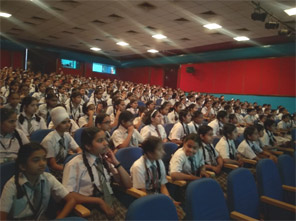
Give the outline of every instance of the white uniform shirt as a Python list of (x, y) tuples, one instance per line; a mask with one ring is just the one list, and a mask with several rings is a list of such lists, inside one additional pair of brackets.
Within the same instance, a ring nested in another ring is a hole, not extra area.
[[(17, 192), (15, 182), (15, 175), (5, 184), (1, 197), (0, 204), (0, 211), (5, 212), (11, 214), (11, 218), (15, 218), (15, 219), (28, 217), (34, 215), (29, 205), (26, 195), (25, 195), (19, 199), (16, 199), (16, 194)], [(58, 201), (66, 197), (70, 193), (52, 174), (45, 172), (40, 175), (39, 179), (36, 185), (37, 190), (41, 191), (41, 186), (43, 186), (42, 202), (41, 208), (40, 209), (41, 213), (40, 214), (44, 213), (47, 209), (49, 201), (51, 197)], [(34, 197), (34, 190), (30, 186), (30, 184), (26, 177), (21, 172), (19, 175), (19, 182), (20, 186), (24, 188), (30, 200)]]
[(256, 118), (255, 116), (247, 115), (244, 117), (244, 121), (249, 124), (255, 123), (253, 122), (257, 119)]
[(170, 130), (169, 138), (170, 140), (174, 140), (174, 139), (178, 140), (182, 140), (184, 137), (190, 133), (189, 128), (188, 126), (188, 131), (185, 130), (187, 130), (186, 128), (186, 124), (184, 123), (179, 122), (175, 124), (174, 125), (171, 131)]
[[(151, 124), (150, 125), (146, 125), (146, 126), (142, 128), (140, 133), (142, 136), (144, 141), (147, 138), (151, 136), (154, 136), (159, 137), (159, 136), (156, 130), (156, 127)], [(161, 125), (157, 125), (158, 130), (160, 135), (160, 137), (162, 140), (167, 138), (167, 135), (163, 126)]]
[(235, 159), (236, 159), (237, 151), (235, 144), (233, 140), (227, 140), (225, 136), (223, 136), (219, 141), (215, 147), (217, 151), (218, 151), (220, 156), (224, 159), (231, 159), (230, 156), (232, 154), (234, 158)]
[[(205, 105), (205, 107), (203, 107), (201, 111), (203, 115), (204, 114), (205, 115), (208, 111), (208, 109)], [(210, 113), (209, 111), (210, 115), (214, 115), (215, 114), (213, 108), (211, 108)]]
[(168, 122), (174, 124), (178, 122), (179, 122), (179, 114), (174, 110), (172, 111), (168, 114)]
[(276, 142), (274, 135), (274, 134), (269, 131), (264, 130), (264, 134), (263, 137), (260, 137), (260, 140), (264, 148), (264, 146), (274, 146), (271, 144)]
[(241, 124), (245, 123), (244, 118), (241, 114), (235, 113), (235, 115), (237, 119), (239, 124)]
[[(80, 128), (87, 124), (88, 124), (89, 118), (89, 116), (85, 115), (83, 116), (81, 116), (78, 121), (78, 124)], [(93, 125), (91, 126), (95, 126), (95, 116), (93, 116)]]
[(223, 123), (220, 122), (216, 119), (212, 121), (207, 125), (210, 126), (213, 130), (213, 135), (216, 136), (222, 135), (221, 133), (220, 135), (220, 130), (224, 129), (223, 128)]
[(197, 124), (193, 121), (191, 121), (188, 125), (190, 133), (198, 133), (198, 128), (199, 130), (200, 125)]
[(282, 120), (278, 123), (278, 128), (283, 129), (290, 129), (291, 128), (291, 124), (292, 123), (288, 122), (287, 123)]
[[(29, 136), (30, 134), (28, 130), (28, 120), (26, 119), (26, 115), (23, 113), (21, 113), (18, 117), (17, 124), (17, 128), (23, 131), (26, 136)], [(37, 115), (33, 115), (32, 118), (31, 122), (32, 126), (32, 132), (41, 129), (47, 129), (47, 127), (45, 122), (43, 118), (41, 116), (39, 121), (37, 121), (36, 116)], [(22, 124), (20, 123), (19, 119), (21, 115), (25, 118)]]
[[(189, 157), (187, 156), (186, 155), (183, 149), (184, 148), (179, 148), (174, 154), (171, 159), (170, 161), (169, 170), (169, 174), (171, 174), (175, 172), (180, 172), (188, 174), (192, 174), (191, 162), (189, 161)], [(205, 163), (203, 157), (202, 150), (200, 147), (199, 150), (197, 152), (193, 157), (194, 163), (195, 161), (196, 169), (195, 167), (196, 170), (202, 167)]]
[(50, 111), (53, 109), (47, 107), (47, 104), (43, 104), (39, 106), (39, 109), (37, 114), (42, 117), (43, 117), (44, 120), (47, 121), (47, 119), (50, 115)]
[[(119, 125), (119, 126), (113, 133), (111, 137), (112, 142), (114, 143), (114, 147), (117, 147), (124, 142), (128, 135), (128, 131), (121, 125)], [(140, 134), (136, 129), (135, 130), (134, 128), (132, 137), (128, 146), (131, 147), (137, 147), (140, 145), (138, 144), (143, 142), (143, 138)]]
[[(203, 149), (202, 147), (203, 156), (205, 163), (206, 164), (216, 166), (218, 164), (217, 159), (219, 156), (219, 154), (215, 149), (212, 144), (210, 145), (208, 145), (202, 142)], [(209, 147), (210, 146), (212, 147)]]
[(71, 101), (67, 106), (66, 104), (66, 108), (68, 115), (69, 113), (70, 118), (71, 116), (73, 120), (76, 121), (83, 115), (82, 108), (82, 107), (80, 104), (79, 106), (75, 108), (73, 104), (72, 103)]
[[(245, 157), (245, 158), (250, 159), (254, 159), (256, 157), (256, 153), (261, 153), (263, 151), (259, 146), (255, 144), (255, 142), (248, 141), (248, 143), (245, 139), (243, 142), (241, 142), (237, 149), (239, 153)], [(253, 146), (253, 148), (250, 147)]]

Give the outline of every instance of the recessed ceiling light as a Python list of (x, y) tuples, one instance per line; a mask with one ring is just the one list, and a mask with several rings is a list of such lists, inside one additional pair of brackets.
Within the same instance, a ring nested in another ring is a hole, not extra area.
[(0, 17), (6, 17), (7, 18), (11, 17), (11, 14), (4, 12), (0, 12)]
[(100, 51), (102, 49), (95, 47), (91, 47), (90, 50), (96, 51)]
[(202, 27), (204, 27), (211, 30), (216, 29), (222, 28), (223, 27), (215, 23), (210, 23), (212, 24), (207, 24)]
[(128, 43), (124, 42), (117, 42), (116, 44), (121, 46), (125, 46), (130, 45)]
[(284, 10), (289, 16), (296, 15), (296, 8), (292, 8)]
[(167, 37), (161, 34), (156, 34), (151, 37), (158, 39), (163, 39), (167, 38)]
[(234, 40), (239, 41), (246, 41), (250, 40), (248, 37), (244, 36), (240, 36), (233, 38)]
[(159, 51), (155, 49), (150, 49), (148, 50), (147, 51), (147, 52), (152, 53), (158, 53)]

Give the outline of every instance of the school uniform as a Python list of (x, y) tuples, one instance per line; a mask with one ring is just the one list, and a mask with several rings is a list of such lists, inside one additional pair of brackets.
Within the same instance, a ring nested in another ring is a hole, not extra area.
[(166, 178), (166, 170), (163, 161), (161, 160), (154, 161), (152, 162), (144, 156), (142, 156), (137, 160), (135, 161), (130, 169), (131, 176), (133, 185), (134, 188), (139, 189), (145, 189), (149, 193), (160, 193), (160, 189), (161, 185), (165, 185), (168, 182)]
[[(74, 134), (79, 128), (78, 124), (72, 119), (70, 119), (70, 125), (71, 123), (69, 131), (70, 134)], [(53, 129), (55, 128), (53, 122), (51, 121), (48, 126), (48, 129)]]
[(186, 103), (186, 107), (190, 106), (191, 104), (195, 104), (195, 102), (193, 101), (187, 101)]
[(285, 122), (282, 120), (277, 124), (279, 125), (277, 125), (279, 129), (290, 129), (291, 127), (291, 123), (289, 122)]
[(67, 95), (59, 93), (56, 94), (56, 95), (58, 99), (58, 102), (61, 104), (65, 104), (66, 100), (67, 102), (68, 96)]
[(162, 140), (167, 138), (167, 135), (163, 126), (162, 125), (158, 125), (155, 127), (154, 125), (150, 124), (148, 125), (147, 125), (142, 128), (140, 133), (143, 139), (144, 140), (151, 136), (153, 136), (161, 138)]
[(97, 108), (97, 106), (99, 102), (103, 102), (103, 100), (102, 99), (98, 99), (94, 97), (91, 97), (88, 102), (88, 105), (93, 104), (94, 104), (95, 108), (96, 110)]
[(243, 156), (248, 159), (253, 159), (257, 156), (255, 155), (264, 151), (260, 148), (261, 147), (254, 142), (245, 140), (242, 142), (241, 142), (237, 149), (238, 152)]
[(184, 150), (182, 149), (184, 148), (179, 148), (173, 155), (170, 161), (169, 168), (169, 173), (170, 175), (175, 172), (181, 172), (187, 174), (191, 174), (199, 176), (199, 169), (205, 164), (201, 148), (198, 149), (197, 153), (190, 157), (186, 155)]
[(82, 108), (82, 107), (83, 106), (79, 105), (76, 107), (75, 108), (72, 102), (70, 102), (67, 106), (66, 104), (66, 108), (67, 112), (72, 119), (77, 122), (79, 118), (83, 115)]
[(249, 124), (253, 124), (256, 119), (256, 117), (255, 116), (247, 115), (244, 117), (244, 121)]
[(129, 109), (125, 109), (130, 112), (134, 115), (136, 115), (134, 116), (138, 115), (139, 110), (137, 109), (131, 108), (127, 108)]
[(161, 124), (164, 125), (169, 123), (168, 116), (167, 115), (163, 115), (161, 114), (162, 117)]
[(196, 124), (194, 121), (192, 121), (188, 124), (189, 130), (189, 132), (192, 133), (196, 133), (197, 135), (198, 131), (198, 130), (200, 126), (201, 125)]
[(291, 124), (292, 126), (292, 128), (296, 128), (296, 121), (292, 120)]
[(51, 132), (42, 140), (41, 145), (47, 150), (47, 154), (46, 158), (55, 158), (58, 164), (62, 164), (64, 161), (68, 153), (69, 149), (76, 151), (79, 147), (78, 145), (73, 138), (68, 132), (64, 133), (64, 135), (62, 138), (56, 130), (55, 130)]
[(172, 124), (174, 124), (178, 122), (179, 120), (179, 114), (174, 110), (169, 113), (168, 114), (168, 122)]
[[(90, 116), (85, 115), (81, 117), (78, 119), (78, 124), (80, 128), (86, 125), (87, 123), (88, 125), (89, 117)], [(93, 116), (93, 125), (92, 125), (94, 128), (95, 124), (95, 116)]]
[(25, 113), (23, 111), (18, 117), (17, 124), (17, 128), (21, 130), (25, 133), (25, 135), (29, 137), (34, 131), (42, 129), (47, 129), (46, 123), (45, 123), (44, 119), (35, 114), (33, 115), (31, 119), (28, 119)]
[(3, 106), (5, 107), (4, 108), (12, 109), (17, 115), (20, 114), (20, 110), (21, 104), (17, 104), (17, 106), (15, 108), (10, 105), (11, 104), (7, 104)]
[(145, 102), (149, 101), (149, 96), (142, 96), (141, 99), (142, 102), (147, 103)]
[(36, 92), (31, 96), (37, 99), (39, 103), (44, 103), (44, 102), (40, 100), (45, 97), (45, 94), (40, 92)]
[(172, 140), (181, 140), (187, 135), (190, 133), (188, 125), (184, 123), (180, 122), (179, 122), (175, 124), (174, 125), (171, 131), (170, 130), (169, 139)]
[(205, 164), (216, 166), (218, 165), (217, 159), (219, 156), (219, 154), (215, 149), (212, 144), (206, 144), (202, 142), (202, 146), (203, 158), (204, 158)]
[[(5, 185), (1, 196), (0, 203), (0, 211), (5, 212), (9, 214), (8, 219), (21, 219), (38, 220), (46, 212), (50, 199), (53, 198), (57, 201), (64, 199), (69, 193), (69, 192), (52, 174), (45, 172), (38, 178), (36, 185), (32, 187), (25, 175), (22, 173), (19, 174), (19, 183), (21, 187), (25, 194), (19, 199), (16, 198), (17, 191), (15, 181), (15, 176), (9, 179), (9, 180)], [(31, 206), (36, 210), (36, 214), (33, 213)]]
[(48, 119), (50, 115), (50, 110), (51, 112), (52, 108), (48, 108), (47, 104), (46, 103), (41, 105), (40, 104), (39, 109), (37, 114), (40, 116), (47, 122)]
[(161, 104), (161, 105), (166, 102), (169, 102), (170, 100), (169, 98), (168, 100), (162, 99)]
[(224, 124), (219, 121), (217, 120), (219, 119), (216, 119), (212, 121), (207, 125), (210, 126), (213, 130), (213, 135), (216, 136), (221, 136), (222, 134), (222, 132), (221, 132), (223, 128)]
[[(113, 133), (111, 137), (111, 139), (113, 143), (115, 148), (122, 144), (127, 137), (128, 135), (128, 130), (121, 125), (119, 125), (119, 126)], [(143, 138), (139, 132), (135, 129), (134, 128), (133, 133), (130, 142), (128, 146), (129, 147), (137, 147), (140, 145), (138, 144), (143, 142)]]
[[(205, 106), (204, 106), (201, 111), (203, 115), (204, 113), (204, 115), (208, 112), (208, 108)], [(215, 114), (214, 113), (213, 108), (212, 107), (209, 113), (210, 116)]]
[(124, 101), (126, 106), (131, 102), (129, 101), (131, 100), (127, 99)]
[(241, 124), (245, 123), (244, 118), (241, 114), (237, 113), (235, 113), (235, 115), (237, 119), (239, 124)]
[(18, 157), (17, 156), (20, 146), (26, 144), (30, 142), (24, 132), (18, 129), (15, 130), (15, 131), (9, 134), (6, 134), (4, 137), (0, 132), (0, 163), (1, 163), (8, 161), (14, 160)]
[(276, 117), (277, 120), (282, 120), (283, 113), (279, 113)]
[(264, 133), (263, 137), (261, 137), (259, 138), (263, 146), (273, 146), (277, 141), (274, 135), (271, 131), (267, 130), (264, 130)]
[(236, 160), (237, 158), (237, 150), (234, 141), (232, 140), (227, 139), (225, 136), (223, 136), (216, 145), (215, 148), (218, 152), (220, 156), (224, 159), (229, 159)]

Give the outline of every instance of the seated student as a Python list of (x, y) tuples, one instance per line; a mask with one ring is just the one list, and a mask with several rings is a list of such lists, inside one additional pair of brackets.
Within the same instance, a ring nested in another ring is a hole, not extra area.
[(295, 112), (292, 116), (291, 125), (292, 128), (296, 128), (296, 114)]
[(46, 167), (46, 149), (39, 144), (35, 143), (29, 143), (24, 145), (19, 149), (18, 156), (16, 160), (16, 168), (15, 175), (5, 184), (0, 201), (0, 219), (3, 220), (44, 220), (49, 218), (44, 217), (51, 197), (59, 201), (64, 200), (65, 204), (62, 209), (57, 215), (56, 219), (64, 218), (69, 214), (76, 204), (74, 198), (69, 194), (68, 190), (49, 173), (44, 172)]
[(206, 99), (203, 105), (203, 107), (201, 111), (204, 117), (204, 119), (211, 120), (215, 117), (215, 114), (212, 108), (212, 102), (210, 100)]
[(200, 137), (202, 145), (203, 158), (205, 162), (205, 168), (215, 172), (215, 174), (220, 174), (222, 170), (223, 164), (223, 159), (215, 149), (212, 144), (214, 136), (212, 127), (206, 125), (202, 125), (199, 129), (198, 133)]
[(202, 115), (201, 111), (196, 111), (193, 113), (192, 120), (188, 125), (190, 133), (198, 133), (199, 126), (200, 127), (203, 123), (203, 113)]
[(238, 153), (235, 145), (234, 141), (237, 137), (238, 133), (235, 125), (231, 124), (225, 124), (223, 128), (223, 136), (216, 145), (216, 149), (219, 153), (219, 154), (222, 158), (224, 163), (227, 164), (234, 164), (239, 166), (243, 166), (242, 156)]
[(94, 127), (95, 125), (95, 108), (94, 104), (84, 103), (82, 107), (82, 112), (85, 114), (78, 119), (78, 124), (80, 128), (83, 127)]
[(18, 129), (22, 130), (27, 137), (28, 137), (35, 131), (41, 129), (47, 129), (46, 123), (45, 122), (43, 118), (39, 117), (36, 113), (38, 109), (38, 105), (37, 107), (38, 102), (36, 98), (28, 96), (28, 97), (23, 98), (21, 107), (20, 111), (21, 111), (20, 115), (18, 116), (17, 127)]
[(268, 119), (267, 119), (264, 124), (265, 132), (264, 130), (264, 135), (261, 137), (260, 138), (261, 143), (265, 150), (266, 149), (273, 149), (277, 146), (279, 145), (276, 139), (274, 134), (276, 130), (276, 124), (274, 120)]
[(60, 85), (59, 87), (58, 85), (58, 93), (56, 93), (58, 100), (59, 103), (64, 104), (65, 104), (65, 103), (68, 99), (68, 95), (65, 89), (64, 85)]
[(163, 93), (163, 99), (162, 97), (161, 105), (162, 105), (167, 102), (168, 103), (170, 103), (170, 94), (169, 93), (165, 93), (164, 95)]
[(110, 113), (111, 124), (111, 128), (117, 127), (118, 125), (118, 120), (121, 113), (121, 112), (125, 110), (125, 105), (124, 101), (120, 99), (115, 99), (117, 100), (114, 100), (113, 106), (113, 110), (111, 114)]
[(150, 100), (146, 103), (147, 111), (152, 110), (156, 109), (155, 108), (155, 102), (152, 100)]
[(163, 142), (167, 142), (167, 135), (164, 128), (161, 124), (161, 119), (162, 117), (158, 110), (154, 109), (156, 110), (152, 110), (146, 113), (144, 123), (145, 125), (147, 125), (142, 128), (140, 133), (143, 139), (144, 140), (151, 136), (159, 137)]
[(233, 109), (232, 109), (231, 105), (228, 104), (224, 106), (224, 111), (226, 111), (228, 115), (232, 114), (233, 113)]
[(197, 106), (194, 102), (193, 104), (191, 104), (186, 108), (191, 115), (192, 117), (193, 115), (193, 113), (198, 110)]
[(63, 184), (73, 195), (78, 203), (86, 204), (92, 210), (90, 220), (124, 220), (126, 212), (126, 210), (115, 197), (111, 185), (111, 176), (114, 181), (125, 188), (132, 188), (132, 183), (128, 173), (124, 169), (116, 158), (114, 154), (108, 147), (108, 143), (105, 136), (105, 132), (98, 128), (93, 127), (91, 128), (85, 128), (82, 133), (81, 140), (81, 146), (83, 153), (76, 156), (66, 164), (63, 175)]
[(45, 121), (46, 122), (47, 122), (50, 116), (50, 111), (57, 106), (58, 100), (55, 94), (51, 93), (50, 93), (46, 95), (45, 99), (46, 103), (39, 106), (39, 110), (37, 114), (42, 117)]
[(261, 159), (259, 155), (261, 153), (263, 153), (263, 151), (260, 147), (256, 142), (259, 138), (259, 134), (257, 128), (254, 126), (250, 126), (246, 128), (244, 132), (244, 138), (245, 138), (240, 144), (237, 149), (240, 154), (245, 158), (254, 160), (258, 160), (257, 161)]
[(111, 139), (113, 143), (115, 148), (118, 149), (128, 147), (138, 147), (141, 142), (142, 144), (143, 140), (143, 139), (139, 132), (134, 128), (133, 123), (134, 116), (131, 112), (127, 111), (122, 111), (119, 117), (119, 121), (117, 129), (112, 133)]
[(181, 102), (176, 102), (173, 107), (173, 109), (168, 115), (168, 122), (174, 124), (179, 121), (179, 113), (181, 110), (182, 106)]
[(235, 115), (238, 121), (238, 124), (243, 127), (244, 125), (245, 127), (245, 123), (244, 118), (241, 114), (241, 110), (240, 106), (238, 106), (234, 107), (234, 109)]
[(140, 108), (139, 106), (139, 116), (135, 118), (133, 122), (134, 126), (138, 131), (140, 127), (143, 126), (144, 126), (143, 120), (145, 116), (146, 111), (147, 113), (147, 108), (145, 106), (141, 106)]
[(188, 125), (190, 123), (191, 119), (191, 114), (186, 110), (182, 110), (179, 114), (179, 122), (176, 123), (171, 130), (169, 136), (169, 140), (179, 145), (180, 145), (183, 143), (183, 139), (185, 136), (190, 134), (189, 128)]
[(279, 131), (284, 132), (288, 132), (290, 131), (292, 126), (291, 123), (291, 115), (289, 114), (285, 114), (282, 116), (282, 120), (278, 123), (277, 127), (278, 126)]
[(45, 147), (47, 151), (47, 155), (46, 157), (48, 161), (49, 168), (54, 175), (55, 175), (57, 179), (61, 179), (64, 166), (63, 162), (69, 153), (69, 149), (73, 150), (71, 151), (81, 152), (80, 148), (72, 137), (68, 132), (69, 131), (70, 123), (69, 115), (63, 107), (55, 107), (51, 112), (51, 118), (55, 127), (55, 130), (51, 132), (42, 140), (41, 144)]
[(162, 123), (160, 124), (164, 125), (169, 123), (168, 117), (168, 113), (170, 108), (170, 104), (169, 102), (165, 102), (160, 106), (159, 111), (162, 116)]
[(0, 123), (1, 121), (0, 128), (0, 163), (5, 163), (3, 162), (11, 161), (16, 159), (19, 148), (23, 145), (27, 143), (29, 143), (29, 141), (26, 135), (21, 130), (17, 129), (16, 130), (17, 115), (12, 109), (2, 108), (0, 110)]
[(69, 114), (70, 118), (71, 118), (76, 122), (78, 122), (78, 120), (82, 115), (83, 114), (82, 109), (81, 100), (82, 98), (80, 93), (78, 92), (73, 92), (70, 97), (70, 102), (66, 106), (67, 113)]
[(255, 114), (256, 116), (256, 110), (252, 108), (248, 108), (247, 110), (247, 114), (244, 118), (244, 120), (247, 126), (251, 126), (254, 125), (254, 121), (256, 120)]
[(200, 139), (198, 135), (191, 133), (184, 138), (184, 142), (183, 147), (178, 149), (173, 155), (170, 161), (169, 169), (169, 173), (173, 180), (185, 180), (189, 181), (199, 179), (202, 177), (209, 177), (205, 170), (202, 148), (200, 144)]
[(272, 160), (276, 163), (277, 163), (277, 157), (274, 155), (269, 151), (265, 149), (260, 139), (260, 138), (264, 136), (264, 127), (262, 125), (258, 124), (257, 124), (255, 126), (257, 130), (259, 135), (259, 139), (256, 141), (255, 142), (256, 145), (260, 147), (264, 151), (259, 155), (263, 158), (268, 158)]
[(126, 110), (131, 112), (135, 117), (138, 115), (138, 110), (139, 112), (138, 107), (138, 100), (136, 99), (131, 99), (130, 103), (128, 105)]
[(209, 126), (213, 129), (213, 134), (215, 137), (219, 137), (223, 135), (222, 134), (221, 132), (223, 128), (224, 124), (228, 123), (229, 119), (228, 115), (226, 111), (219, 111), (215, 120), (211, 121), (208, 125)]
[(36, 91), (32, 94), (32, 98), (33, 97), (35, 98), (39, 101), (37, 102), (41, 104), (41, 99), (45, 97), (45, 92), (46, 88), (44, 83), (39, 83), (38, 87), (38, 91)]
[(257, 125), (258, 124), (259, 124), (263, 126), (264, 126), (264, 122), (266, 121), (267, 117), (266, 115), (262, 114), (260, 115), (259, 116)]
[(219, 110), (219, 102), (215, 101), (214, 101), (212, 105), (212, 108), (215, 116), (217, 116), (217, 114)]
[(195, 101), (195, 96), (193, 95), (188, 95), (187, 97), (188, 101), (186, 103), (186, 107), (188, 107), (192, 104), (196, 104)]
[(143, 91), (143, 95), (141, 97), (141, 101), (145, 103), (147, 103), (149, 100), (149, 90), (147, 89)]
[(106, 138), (109, 144), (109, 147), (113, 149), (111, 138), (111, 133), (110, 135), (111, 127), (111, 121), (109, 115), (105, 114), (106, 113), (101, 113), (96, 116), (95, 125), (97, 127), (105, 132)]
[(104, 101), (102, 97), (103, 95), (103, 89), (101, 87), (97, 87), (94, 92), (92, 96), (91, 96), (89, 100), (89, 104), (94, 104), (96, 109), (97, 109), (97, 106), (100, 101)]
[(7, 104), (4, 105), (5, 108), (11, 109), (18, 115), (20, 112), (20, 105), (21, 107), (20, 100), (21, 102), (19, 94), (16, 92), (11, 92), (8, 97), (7, 100)]

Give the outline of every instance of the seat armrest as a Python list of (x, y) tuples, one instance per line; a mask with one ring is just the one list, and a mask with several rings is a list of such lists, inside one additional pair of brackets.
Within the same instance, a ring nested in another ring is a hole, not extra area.
[(74, 208), (74, 211), (78, 216), (82, 217), (86, 217), (90, 216), (90, 210), (81, 204), (77, 204)]
[(234, 164), (225, 163), (224, 165), (223, 163), (223, 167), (231, 169), (235, 169), (239, 168), (239, 166)]
[(187, 183), (187, 181), (183, 180), (173, 180), (171, 176), (166, 176), (167, 179), (169, 183), (176, 185), (181, 187), (186, 185)]
[(248, 216), (236, 211), (232, 211), (230, 214), (231, 219), (235, 220), (244, 221), (256, 221), (258, 220), (253, 218), (249, 216)]
[(296, 213), (296, 206), (288, 203), (277, 200), (266, 196), (261, 196), (260, 199), (263, 202), (280, 208)]
[(296, 192), (296, 187), (292, 186), (284, 185), (282, 185), (283, 190), (286, 190), (292, 192)]

